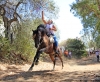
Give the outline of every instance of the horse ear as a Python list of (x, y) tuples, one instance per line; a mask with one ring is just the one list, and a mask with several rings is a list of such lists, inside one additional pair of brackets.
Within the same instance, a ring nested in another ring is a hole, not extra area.
[(33, 35), (33, 39), (37, 36), (35, 35), (37, 34)]
[(34, 33), (37, 31), (33, 30), (31, 31)]
[(32, 31), (34, 32), (33, 28)]

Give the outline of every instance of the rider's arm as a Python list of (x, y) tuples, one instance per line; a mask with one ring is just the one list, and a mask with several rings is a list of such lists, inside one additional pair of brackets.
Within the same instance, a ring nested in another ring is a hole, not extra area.
[(44, 24), (48, 24), (47, 23), (44, 18), (44, 12), (42, 10), (42, 22), (43, 20)]
[(52, 26), (50, 29), (51, 30), (57, 31), (56, 27), (53, 25)]

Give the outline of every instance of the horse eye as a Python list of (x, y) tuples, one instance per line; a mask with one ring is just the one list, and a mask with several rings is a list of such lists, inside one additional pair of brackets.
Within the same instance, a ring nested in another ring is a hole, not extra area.
[(37, 34), (33, 35), (33, 39), (35, 39), (36, 35)]
[(38, 30), (38, 35), (41, 36), (41, 32), (39, 31)]

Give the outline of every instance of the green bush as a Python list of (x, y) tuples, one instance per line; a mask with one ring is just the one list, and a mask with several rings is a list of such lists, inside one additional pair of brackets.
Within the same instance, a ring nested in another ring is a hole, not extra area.
[(32, 30), (30, 26), (29, 28), (30, 24), (29, 26), (30, 23), (23, 23), (21, 27), (22, 28), (23, 28), (25, 29), (21, 29), (20, 31), (18, 31), (17, 37), (15, 39), (13, 44), (15, 48), (15, 50), (17, 54), (21, 54), (21, 56), (27, 60), (29, 60), (33, 59), (34, 53), (35, 55), (36, 50), (34, 46), (34, 42), (32, 38)]
[(8, 40), (5, 38), (1, 36), (0, 37), (0, 57), (3, 58), (8, 58), (8, 56), (10, 52), (12, 49), (12, 48)]
[(32, 38), (32, 31), (31, 27), (28, 26), (30, 26), (29, 23), (23, 23), (20, 28), (24, 28), (23, 29), (17, 30), (15, 34), (16, 34), (16, 37), (14, 39), (12, 45), (10, 41), (5, 38), (1, 36), (0, 37), (0, 57), (4, 58), (5, 61), (5, 58), (10, 60), (14, 60), (16, 56), (17, 57), (20, 58), (20, 57), (25, 60), (28, 61), (33, 60), (33, 57), (36, 51), (35, 47), (34, 46), (34, 42)]
[(85, 57), (86, 53), (85, 55), (86, 52), (85, 49), (85, 45), (84, 44), (81, 40), (77, 39), (68, 39), (66, 43), (66, 49), (72, 52), (72, 55), (75, 57), (80, 58), (84, 55)]

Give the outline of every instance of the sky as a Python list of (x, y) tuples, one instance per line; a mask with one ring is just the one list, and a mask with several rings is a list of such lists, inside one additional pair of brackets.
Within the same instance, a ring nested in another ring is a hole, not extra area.
[(83, 27), (79, 18), (74, 16), (70, 11), (70, 6), (68, 6), (76, 0), (54, 0), (56, 4), (59, 8), (60, 9), (58, 15), (59, 13), (59, 15), (58, 19), (54, 20), (55, 24), (56, 24), (58, 29), (59, 29), (60, 33), (60, 38), (59, 42), (60, 42), (69, 38), (74, 38), (82, 36), (79, 34)]

